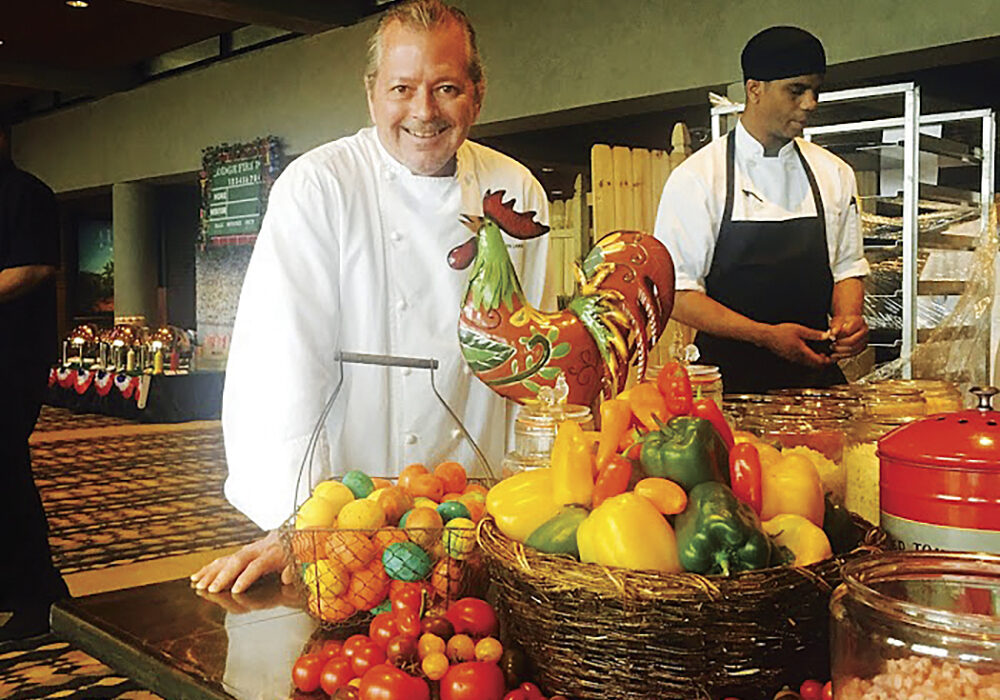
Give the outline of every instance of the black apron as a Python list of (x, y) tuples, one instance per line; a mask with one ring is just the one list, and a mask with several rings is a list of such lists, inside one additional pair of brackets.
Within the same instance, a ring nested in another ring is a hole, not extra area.
[[(732, 221), (735, 192), (735, 135), (727, 135), (726, 174), (726, 203), (706, 284), (707, 295), (721, 304), (755, 321), (771, 324), (791, 322), (819, 330), (828, 329), (834, 282), (829, 262), (823, 202), (813, 172), (796, 144), (794, 148), (805, 170), (815, 203), (816, 216), (777, 221)], [(765, 349), (746, 342), (722, 338), (699, 331), (696, 338), (702, 363), (720, 366), (726, 393), (763, 393), (772, 389), (798, 387), (824, 387), (845, 382), (844, 375), (836, 365), (816, 369), (788, 361)]]

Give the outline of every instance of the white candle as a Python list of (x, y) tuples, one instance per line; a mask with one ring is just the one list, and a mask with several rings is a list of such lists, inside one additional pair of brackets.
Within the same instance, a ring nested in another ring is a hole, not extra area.
[(134, 371), (135, 367), (135, 354), (134, 350), (130, 347), (126, 355), (126, 371), (130, 372)]

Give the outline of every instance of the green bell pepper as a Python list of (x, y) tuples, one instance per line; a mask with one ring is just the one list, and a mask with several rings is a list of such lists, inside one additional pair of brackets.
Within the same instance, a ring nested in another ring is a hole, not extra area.
[(588, 517), (589, 513), (587, 509), (577, 506), (565, 506), (557, 514), (534, 530), (524, 543), (542, 552), (550, 554), (568, 554), (578, 559), (579, 553), (577, 542), (577, 531), (581, 523)]
[(647, 476), (665, 478), (678, 483), (687, 491), (703, 482), (711, 481), (729, 484), (728, 449), (714, 426), (706, 419), (688, 416), (676, 416), (659, 429), (643, 437), (640, 455), (640, 463)]
[(765, 568), (777, 559), (771, 539), (763, 530), (759, 519), (750, 506), (738, 500), (729, 487), (715, 481), (708, 481), (697, 485), (690, 491), (688, 504), (684, 511), (676, 517), (675, 526), (681, 564), (686, 571), (702, 574), (721, 574), (727, 576), (733, 572)]

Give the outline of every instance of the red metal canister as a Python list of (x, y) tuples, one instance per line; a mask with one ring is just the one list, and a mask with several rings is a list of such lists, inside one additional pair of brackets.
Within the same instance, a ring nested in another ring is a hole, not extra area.
[(1000, 554), (1000, 413), (993, 410), (990, 401), (1000, 390), (992, 387), (972, 390), (979, 398), (979, 406), (975, 409), (931, 416), (893, 430), (880, 440), (877, 453), (880, 461), (881, 524), (900, 549), (921, 550), (979, 551)]

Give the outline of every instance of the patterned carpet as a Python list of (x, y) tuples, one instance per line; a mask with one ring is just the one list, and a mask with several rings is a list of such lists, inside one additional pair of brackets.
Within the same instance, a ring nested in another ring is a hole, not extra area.
[(221, 430), (217, 425), (208, 428), (141, 435), (105, 435), (90, 438), (41, 442), (32, 444), (32, 460), (35, 477), (48, 516), (51, 544), (56, 564), (63, 574), (149, 560), (246, 543), (260, 536), (262, 531), (225, 501), (222, 488), (226, 472)]
[(66, 409), (46, 405), (42, 407), (41, 413), (35, 427), (35, 433), (93, 428), (104, 428), (123, 425), (130, 425), (136, 422), (120, 418), (95, 414), (78, 414)]
[(50, 634), (22, 641), (0, 644), (0, 697), (12, 700), (24, 700), (40, 698), (57, 698), (71, 700), (162, 700), (160, 696), (144, 689), (134, 681), (120, 675), (96, 659)]

